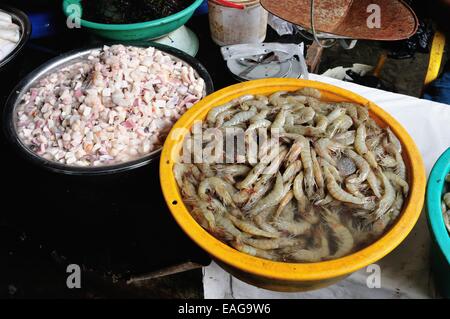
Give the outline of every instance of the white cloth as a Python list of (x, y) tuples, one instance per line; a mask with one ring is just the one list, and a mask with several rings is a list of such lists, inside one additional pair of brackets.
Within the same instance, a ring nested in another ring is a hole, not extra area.
[[(429, 255), (430, 237), (427, 226), (425, 211), (423, 211), (418, 223), (402, 244), (387, 256), (376, 263), (381, 267), (381, 288), (367, 288), (366, 281), (368, 274), (366, 269), (362, 269), (336, 284), (319, 290), (300, 293), (282, 293), (265, 290), (247, 284), (231, 276), (214, 263), (203, 269), (204, 298), (373, 298), (429, 298), (435, 296), (429, 266)], [(450, 146), (450, 105), (442, 104), (366, 87), (317, 75), (311, 74), (310, 79), (335, 85), (354, 92), (372, 101), (387, 111), (403, 125), (416, 143), (423, 157), (428, 175), (438, 157)]]

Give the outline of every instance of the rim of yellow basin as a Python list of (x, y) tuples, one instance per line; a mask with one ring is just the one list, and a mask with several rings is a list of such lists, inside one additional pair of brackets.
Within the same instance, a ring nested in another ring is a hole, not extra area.
[[(220, 90), (204, 98), (184, 114), (174, 125), (167, 138), (162, 151), (160, 163), (160, 179), (163, 193), (168, 206), (175, 220), (189, 237), (214, 258), (242, 271), (269, 279), (288, 281), (311, 281), (324, 280), (342, 276), (349, 274), (375, 262), (389, 253), (401, 243), (410, 232), (416, 223), (423, 208), (426, 182), (425, 170), (422, 158), (415, 143), (403, 127), (390, 115), (375, 104), (356, 94), (335, 86), (315, 81), (299, 79), (262, 79), (236, 84)], [(314, 263), (293, 263), (277, 262), (255, 257), (242, 253), (213, 237), (194, 220), (184, 204), (172, 171), (174, 162), (177, 158), (181, 148), (181, 142), (195, 120), (203, 119), (211, 108), (220, 105), (244, 94), (268, 94), (281, 90), (289, 91), (296, 90), (303, 87), (309, 87), (319, 89), (326, 100), (333, 101), (351, 101), (368, 106), (372, 117), (380, 123), (386, 122), (402, 143), (404, 156), (410, 184), (410, 193), (403, 210), (397, 221), (382, 237), (372, 244), (350, 255), (338, 259)]]

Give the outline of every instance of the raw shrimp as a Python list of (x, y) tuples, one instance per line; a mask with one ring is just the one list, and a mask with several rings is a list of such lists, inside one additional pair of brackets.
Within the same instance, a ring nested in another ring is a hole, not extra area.
[(302, 164), (301, 160), (296, 160), (292, 162), (287, 162), (290, 163), (287, 167), (282, 176), (283, 176), (283, 181), (286, 182), (287, 182), (296, 176), (302, 169)]
[[(292, 113), (290, 112), (289, 111), (286, 115), (285, 125), (289, 126), (293, 126), (295, 124), (294, 119), (294, 117)], [(285, 130), (283, 129), (280, 129), (278, 130), (280, 133)]]
[(348, 114), (352, 119), (356, 126), (358, 126), (362, 124), (360, 123), (367, 121), (369, 118), (369, 113), (367, 107), (352, 103), (344, 102), (345, 103), (340, 103), (340, 106), (345, 108), (346, 109)]
[(331, 123), (340, 117), (346, 114), (346, 110), (342, 108), (337, 108), (327, 115), (327, 119), (329, 123)]
[(328, 119), (324, 116), (319, 114), (315, 116), (317, 120), (316, 122), (316, 126), (295, 126), (297, 125), (291, 126), (285, 126), (285, 130), (290, 133), (300, 134), (306, 136), (312, 136), (316, 137), (324, 135), (325, 132), (328, 125)]
[[(276, 218), (275, 217), (276, 210), (272, 217), (272, 220), (277, 219), (280, 220), (292, 221), (294, 220), (297, 213), (294, 201), (292, 201), (292, 198), (282, 209), (280, 215)], [(278, 209), (280, 207), (277, 207), (277, 211)]]
[(321, 157), (319, 162), (321, 166), (327, 166), (330, 172), (334, 178), (338, 183), (342, 183), (343, 181), (343, 179), (340, 172), (339, 171), (335, 166), (331, 165), (326, 161), (322, 158)]
[(225, 121), (229, 120), (232, 116), (236, 114), (238, 111), (233, 109), (229, 109), (220, 113), (216, 118), (215, 125), (215, 127), (222, 127)]
[(350, 131), (349, 131), (335, 135), (333, 139), (336, 143), (337, 142), (342, 145), (348, 146), (354, 144), (356, 132), (353, 130)]
[(282, 130), (285, 124), (287, 112), (286, 110), (282, 109), (277, 115), (274, 120), (271, 126), (271, 129), (274, 130)]
[(362, 205), (366, 203), (368, 201), (364, 198), (360, 198), (352, 195), (342, 189), (337, 183), (334, 177), (331, 173), (329, 168), (326, 164), (324, 167), (324, 173), (326, 180), (326, 185), (328, 190), (331, 195), (332, 196), (336, 199), (343, 202), (352, 203), (358, 205)]
[(259, 121), (266, 119), (267, 115), (269, 114), (269, 110), (267, 109), (263, 109), (251, 118), (250, 119), (250, 123), (252, 124)]
[(446, 206), (450, 208), (450, 193), (446, 193), (443, 197), (444, 202), (446, 205)]
[(252, 256), (259, 257), (266, 259), (272, 260), (276, 260), (276, 256), (272, 253), (268, 251), (256, 248), (242, 243), (237, 241), (232, 241), (231, 244), (233, 247), (239, 251)]
[(300, 140), (302, 144), (300, 154), (304, 170), (304, 180), (306, 193), (308, 197), (312, 197), (314, 190), (315, 181), (314, 179), (313, 162), (311, 156), (311, 152), (309, 140), (303, 137)]
[(250, 110), (236, 113), (232, 118), (224, 123), (223, 123), (222, 127), (224, 128), (231, 127), (238, 125), (244, 122), (245, 122), (257, 114), (257, 110), (255, 107), (251, 107)]
[(261, 128), (267, 128), (271, 126), (273, 124), (269, 120), (264, 119), (256, 121), (249, 126), (246, 131), (247, 132)]
[(312, 249), (302, 249), (292, 252), (288, 255), (288, 259), (294, 260), (298, 262), (317, 262), (330, 255), (329, 241), (325, 232), (321, 227), (317, 227), (315, 233), (315, 237), (318, 242), (317, 246)]
[(294, 124), (297, 125), (307, 123), (313, 120), (315, 115), (315, 111), (310, 107), (304, 107), (300, 109), (300, 110), (293, 114), (294, 118)]
[(279, 91), (277, 92), (272, 94), (269, 98), (269, 103), (270, 103), (275, 106), (281, 106), (286, 103), (287, 103), (286, 99), (280, 96), (285, 95), (289, 93), (286, 91)]
[(328, 193), (325, 197), (325, 198), (318, 200), (314, 202), (314, 205), (319, 206), (323, 206), (331, 204), (335, 199), (329, 194)]
[(331, 156), (330, 152), (333, 152), (335, 154), (339, 154), (346, 148), (345, 145), (343, 145), (335, 141), (331, 140), (328, 138), (321, 138), (314, 143), (314, 148), (318, 155), (329, 162), (331, 165), (336, 166), (336, 160)]
[(230, 214), (227, 214), (227, 218), (229, 218), (233, 224), (243, 232), (244, 232), (251, 235), (263, 237), (268, 238), (279, 238), (279, 234), (276, 234), (262, 230), (257, 227), (253, 223), (241, 220)]
[(371, 171), (370, 166), (366, 160), (355, 152), (349, 149), (343, 152), (350, 158), (353, 160), (358, 169), (359, 174), (357, 177), (351, 178), (348, 179), (348, 182), (354, 184), (360, 184), (366, 180), (368, 175), (369, 175), (370, 169)]
[(267, 208), (275, 205), (281, 200), (283, 196), (284, 186), (282, 176), (278, 171), (274, 188), (273, 189), (270, 193), (259, 201), (248, 213), (248, 215), (253, 216), (257, 214), (263, 210)]
[(391, 220), (395, 220), (400, 213), (404, 202), (404, 199), (401, 193), (397, 191), (395, 200), (389, 212), (391, 219)]
[[(293, 163), (298, 159), (303, 146), (304, 146), (304, 140), (301, 138), (297, 139), (296, 139), (289, 150), (289, 151), (286, 157), (287, 159), (286, 161), (288, 165), (292, 164)], [(299, 134), (298, 137), (301, 137)]]
[(294, 180), (293, 187), (294, 196), (297, 201), (297, 206), (299, 215), (306, 221), (311, 224), (316, 224), (319, 220), (318, 216), (315, 214), (314, 209), (310, 204), (308, 199), (304, 193), (302, 183), (303, 185), (303, 174), (301, 171)]
[(246, 175), (250, 172), (251, 168), (249, 166), (241, 164), (236, 164), (232, 165), (216, 165), (212, 168), (217, 172), (218, 176), (227, 176), (236, 177)]
[(254, 194), (252, 190), (250, 189), (242, 189), (240, 190), (234, 194), (232, 196), (233, 201), (236, 205), (241, 206), (248, 202), (251, 196)]
[(273, 160), (267, 168), (265, 168), (262, 174), (268, 176), (272, 176), (277, 172), (279, 171), (279, 167), (280, 167), (283, 161), (287, 154), (287, 150), (284, 149), (284, 146), (283, 149)]
[(272, 186), (272, 184), (269, 179), (269, 181), (265, 181), (259, 180), (255, 185), (255, 186), (252, 190), (252, 192), (247, 199), (246, 204), (241, 208), (245, 211), (247, 211), (251, 209), (269, 190)]
[(216, 117), (221, 113), (239, 104), (249, 100), (253, 99), (254, 95), (246, 95), (236, 99), (235, 99), (221, 106), (216, 107), (214, 108), (210, 111), (209, 112), (207, 116), (207, 120), (210, 124), (214, 124), (216, 121)]
[(294, 196), (293, 191), (288, 191), (281, 200), (281, 201), (274, 215), (274, 219), (275, 219), (279, 217), (281, 213), (291, 201), (292, 200)]
[(240, 182), (235, 186), (239, 189), (249, 188), (252, 184), (254, 184), (258, 178), (263, 172), (272, 160), (274, 158), (278, 156), (277, 152), (275, 149), (271, 149), (268, 155), (261, 159), (261, 160), (257, 165), (253, 167), (246, 177)]
[(395, 191), (390, 181), (386, 176), (381, 170), (378, 170), (378, 174), (380, 178), (382, 181), (384, 189), (384, 193), (380, 200), (377, 208), (374, 213), (375, 217), (378, 218), (382, 218), (392, 205), (395, 199)]
[(280, 220), (276, 220), (272, 223), (276, 228), (283, 232), (285, 232), (293, 236), (303, 235), (304, 234), (310, 230), (312, 226), (311, 224), (305, 221), (292, 221)]
[(346, 255), (352, 251), (354, 244), (354, 240), (352, 235), (348, 228), (345, 227), (341, 222), (338, 215), (323, 207), (324, 211), (323, 217), (327, 224), (333, 232), (333, 234), (336, 239), (337, 244), (337, 249), (331, 257), (334, 258), (338, 258)]
[(345, 115), (341, 115), (335, 120), (331, 123), (327, 129), (327, 134), (330, 138), (334, 137), (336, 133), (345, 132), (353, 125), (353, 121), (352, 120), (349, 116)]
[(397, 151), (397, 152), (401, 153), (402, 151), (402, 145), (399, 139), (395, 135), (392, 131), (390, 127), (389, 126), (386, 130), (388, 136), (389, 142)]
[(243, 233), (237, 228), (235, 226), (230, 220), (230, 219), (219, 215), (215, 216), (215, 220), (216, 226), (214, 229), (214, 235), (228, 241), (235, 240), (239, 240), (243, 237), (245, 237)]
[(227, 111), (239, 103), (237, 100), (232, 100), (232, 101), (221, 106), (219, 106), (213, 109), (208, 113), (207, 117), (207, 121), (212, 124), (215, 123), (216, 123), (218, 115), (223, 113)]
[(203, 176), (208, 178), (211, 177), (215, 176), (215, 173), (212, 168), (210, 164), (206, 163), (200, 163), (195, 165), (197, 166), (197, 167), (200, 171)]
[(313, 166), (313, 170), (316, 188), (317, 188), (317, 196), (314, 196), (314, 198), (323, 198), (325, 190), (324, 191), (325, 185), (324, 178), (322, 172), (322, 170), (317, 158), (316, 153), (313, 148), (312, 150), (311, 148), (311, 155)]
[(359, 197), (363, 198), (364, 196), (361, 192), (360, 187), (362, 186), (353, 183), (349, 180), (347, 179), (345, 183), (346, 188), (349, 192), (351, 194), (357, 197)]
[(404, 180), (406, 180), (406, 167), (405, 165), (401, 154), (393, 144), (389, 144), (384, 146), (386, 150), (394, 156), (397, 163), (396, 162), (395, 173), (399, 176)]
[(182, 187), (181, 193), (182, 192), (183, 197), (189, 199), (194, 199), (194, 201), (197, 197), (197, 190), (196, 188), (188, 179), (184, 178), (183, 179), (181, 183)]
[(378, 167), (374, 154), (370, 151), (368, 149), (366, 143), (366, 139), (367, 135), (366, 131), (366, 127), (364, 124), (360, 124), (362, 125), (359, 125), (356, 132), (355, 141), (355, 148), (358, 154), (365, 158), (370, 165), (374, 168)]
[(298, 106), (306, 106), (303, 104), (307, 103), (307, 101), (308, 97), (300, 95), (288, 95), (286, 98), (287, 103), (289, 103)]
[(392, 168), (397, 167), (397, 161), (393, 157), (389, 155), (383, 154), (384, 155), (380, 156), (379, 164), (383, 167), (388, 168)]
[(216, 215), (220, 215), (222, 212), (218, 211), (212, 206), (207, 202), (197, 197), (190, 197), (192, 198), (187, 198), (183, 201), (192, 207), (192, 211), (194, 211), (194, 217), (198, 218), (208, 225), (208, 229), (212, 230), (216, 228)]
[(293, 238), (288, 238), (266, 239), (262, 239), (244, 238), (242, 241), (246, 244), (258, 249), (267, 250), (280, 249), (288, 247), (294, 247), (292, 246), (301, 247), (306, 244), (305, 240), (301, 239)]
[[(371, 243), (382, 235), (390, 224), (394, 223), (400, 213), (409, 190), (406, 168), (401, 153), (401, 143), (389, 129), (383, 129), (370, 117), (367, 107), (351, 103), (328, 103), (317, 99), (320, 91), (306, 92), (314, 97), (302, 95), (298, 92), (277, 92), (269, 97), (259, 96), (237, 103), (218, 114), (211, 114), (215, 121), (203, 123), (202, 128), (205, 132), (215, 125), (228, 139), (227, 126), (242, 131), (244, 144), (248, 151), (254, 151), (255, 155), (243, 156), (242, 162), (236, 154), (225, 156), (226, 163), (215, 162), (181, 166), (174, 165), (174, 175), (185, 203), (198, 223), (220, 240), (243, 252), (257, 257), (279, 261), (314, 262), (342, 257)], [(204, 138), (189, 137), (191, 148), (182, 151), (193, 155), (192, 140), (201, 146), (201, 151), (208, 151), (214, 139), (205, 133)], [(444, 201), (450, 202), (450, 194), (443, 197), (443, 214), (447, 211)], [(242, 146), (238, 144), (235, 149), (239, 151)]]
[(450, 212), (448, 211), (443, 213), (444, 223), (446, 227), (448, 232), (450, 233)]
[(293, 185), (293, 192), (296, 199), (298, 203), (298, 209), (300, 213), (301, 214), (302, 214), (306, 213), (308, 204), (308, 200), (303, 190), (303, 172), (300, 172), (296, 177), (294, 180)]
[(232, 198), (233, 186), (227, 183), (221, 179), (217, 177), (210, 177), (203, 180), (200, 184), (198, 189), (198, 193), (199, 197), (206, 201), (209, 197), (208, 193), (216, 193), (222, 200), (226, 205), (230, 206), (235, 207), (235, 204)]
[[(268, 222), (269, 216), (274, 214), (277, 208), (278, 207), (274, 206), (264, 210), (260, 213), (254, 217), (254, 221), (257, 226), (261, 229), (270, 233), (277, 234), (279, 234), (279, 231), (273, 226)], [(269, 219), (272, 220), (272, 218)]]
[(308, 97), (307, 100), (307, 105), (312, 108), (313, 108), (316, 113), (319, 114), (325, 115), (333, 111), (336, 107), (336, 105), (334, 104), (326, 103), (321, 101), (317, 99), (312, 97)]
[(360, 120), (358, 118), (358, 113), (357, 109), (359, 106), (355, 104), (351, 103), (347, 103), (343, 102), (345, 103), (339, 103), (340, 107), (345, 108), (346, 112), (352, 119), (352, 120), (354, 123), (359, 125), (360, 124)]
[(408, 183), (404, 180), (398, 175), (392, 172), (387, 171), (384, 173), (389, 180), (396, 186), (402, 189), (403, 194), (405, 197), (407, 196), (409, 191), (409, 187)]
[(175, 163), (173, 167), (173, 171), (176, 182), (177, 180), (178, 185), (182, 185), (183, 184), (183, 180), (182, 179), (185, 174), (187, 169), (187, 165), (182, 163)]
[(320, 91), (314, 88), (307, 87), (303, 87), (305, 88), (299, 89), (300, 90), (296, 91), (296, 94), (301, 95), (312, 97), (318, 99), (320, 99), (322, 95)]
[(381, 187), (380, 183), (378, 179), (372, 170), (370, 170), (368, 175), (367, 177), (367, 181), (371, 189), (375, 195), (376, 197), (380, 198), (381, 196)]

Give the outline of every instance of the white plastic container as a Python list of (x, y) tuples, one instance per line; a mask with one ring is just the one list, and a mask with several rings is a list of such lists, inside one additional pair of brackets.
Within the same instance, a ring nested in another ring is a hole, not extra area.
[(251, 43), (260, 43), (264, 41), (266, 36), (268, 17), (268, 13), (260, 4), (259, 0), (255, 1), (236, 1), (234, 2), (246, 5), (244, 9), (237, 9), (223, 6), (213, 1), (208, 1), (209, 19), (211, 35), (214, 42), (221, 46), (236, 44)]

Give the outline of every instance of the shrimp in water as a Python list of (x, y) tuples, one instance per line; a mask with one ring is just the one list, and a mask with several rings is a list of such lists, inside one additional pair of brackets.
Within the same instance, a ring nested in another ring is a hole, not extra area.
[(368, 175), (370, 171), (370, 166), (366, 160), (355, 152), (349, 149), (344, 152), (349, 158), (353, 160), (358, 169), (359, 173), (358, 177), (351, 178), (347, 181), (350, 183), (356, 184), (360, 184), (366, 180)]
[(374, 168), (377, 168), (378, 166), (377, 162), (375, 158), (375, 155), (367, 148), (366, 141), (367, 136), (366, 127), (364, 124), (362, 124), (358, 126), (356, 133), (354, 146), (358, 154), (365, 158), (370, 165)]
[(348, 228), (342, 224), (338, 215), (325, 208), (324, 209), (323, 217), (332, 231), (337, 243), (337, 249), (331, 257), (334, 258), (338, 258), (346, 255), (351, 252), (351, 251), (354, 246), (354, 240), (352, 235)]
[(206, 201), (209, 197), (208, 192), (211, 193), (215, 192), (221, 199), (226, 205), (230, 206), (235, 207), (235, 204), (232, 198), (233, 186), (227, 183), (221, 179), (217, 177), (211, 177), (203, 180), (200, 184), (198, 189), (198, 193), (199, 197)]
[(380, 200), (377, 208), (374, 213), (375, 217), (378, 219), (384, 216), (389, 209), (393, 205), (395, 198), (395, 191), (390, 181), (386, 176), (381, 170), (378, 170), (378, 174), (380, 178), (382, 181), (384, 189), (384, 193)]
[(326, 164), (324, 167), (324, 173), (326, 180), (326, 185), (329, 192), (331, 196), (338, 200), (343, 202), (352, 203), (358, 205), (363, 205), (368, 202), (365, 198), (361, 198), (354, 196), (347, 192), (342, 189), (337, 183), (335, 179), (331, 173), (329, 168)]
[(239, 229), (243, 232), (244, 232), (251, 235), (269, 238), (280, 238), (279, 234), (276, 234), (265, 231), (257, 227), (257, 226), (250, 222), (242, 220), (230, 214), (227, 214), (227, 218), (230, 219), (233, 224)]
[(293, 115), (294, 117), (294, 124), (297, 125), (307, 123), (313, 120), (315, 115), (315, 111), (310, 107), (303, 107)]
[(216, 107), (214, 108), (208, 113), (207, 118), (208, 123), (212, 124), (216, 122), (216, 117), (221, 113), (239, 104), (249, 100), (251, 100), (255, 97), (252, 95), (245, 95), (237, 99), (235, 99), (221, 106)]
[(327, 117), (319, 114), (315, 117), (316, 122), (316, 126), (296, 126), (298, 125), (290, 126), (285, 126), (285, 130), (289, 133), (300, 134), (300, 135), (317, 137), (319, 136), (323, 136), (325, 132), (328, 125), (328, 121)]
[(249, 216), (254, 216), (263, 210), (269, 207), (276, 205), (283, 198), (284, 186), (282, 176), (278, 171), (274, 188), (272, 190), (269, 194), (260, 200), (248, 213)]
[(247, 111), (243, 111), (236, 114), (229, 120), (225, 122), (222, 126), (222, 128), (232, 127), (240, 124), (247, 121), (251, 118), (256, 115), (257, 111), (257, 110), (254, 106)]
[(288, 256), (288, 258), (298, 262), (319, 262), (325, 257), (329, 256), (330, 252), (329, 243), (327, 236), (324, 230), (320, 227), (317, 227), (314, 233), (314, 237), (318, 243), (313, 249), (302, 249), (291, 252)]
[(239, 251), (249, 255), (262, 258), (271, 260), (275, 260), (277, 259), (275, 255), (265, 250), (259, 249), (242, 243), (238, 241), (234, 241), (230, 243), (233, 247)]
[(292, 221), (280, 220), (276, 220), (272, 223), (276, 228), (283, 232), (285, 232), (293, 236), (303, 235), (304, 234), (310, 230), (312, 226), (311, 224), (305, 221)]
[(303, 137), (299, 139), (301, 144), (301, 148), (300, 155), (302, 161), (304, 172), (304, 180), (306, 193), (308, 197), (312, 197), (314, 193), (314, 185), (315, 185), (313, 165), (309, 140)]

